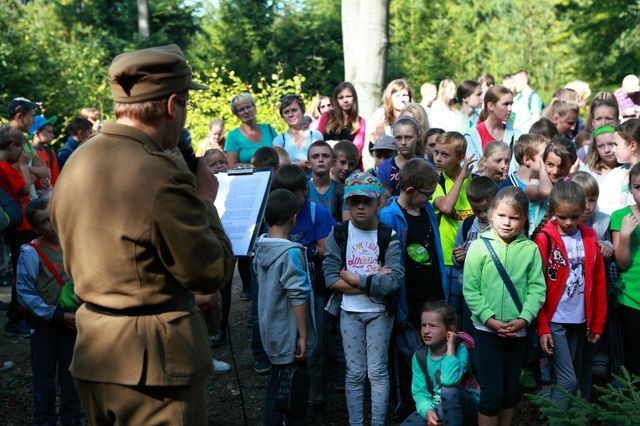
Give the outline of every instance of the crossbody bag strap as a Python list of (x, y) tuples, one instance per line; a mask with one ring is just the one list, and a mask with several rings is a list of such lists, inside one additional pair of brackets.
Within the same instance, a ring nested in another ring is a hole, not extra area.
[(53, 276), (58, 282), (61, 286), (65, 286), (65, 282), (53, 264), (39, 246), (35, 241), (26, 243), (30, 246), (37, 252), (40, 259), (48, 270), (50, 271)]
[(517, 293), (515, 286), (505, 270), (489, 240), (485, 237), (481, 237), (487, 248), (495, 266), (502, 279), (504, 284), (508, 291), (515, 305), (519, 312), (521, 312), (523, 307), (522, 303)]

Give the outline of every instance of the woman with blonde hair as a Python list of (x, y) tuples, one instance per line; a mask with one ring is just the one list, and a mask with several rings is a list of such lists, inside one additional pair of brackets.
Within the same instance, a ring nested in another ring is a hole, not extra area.
[(273, 140), (277, 134), (270, 124), (258, 124), (256, 120), (256, 105), (253, 96), (245, 91), (233, 97), (231, 101), (231, 111), (241, 120), (241, 125), (228, 133), (224, 148), (229, 168), (233, 168), (239, 166), (249, 165), (253, 155), (260, 147), (271, 147)]
[(426, 143), (427, 133), (430, 128), (427, 114), (422, 105), (414, 102), (406, 104), (400, 112), (399, 117), (404, 117), (406, 116), (414, 118), (418, 123), (421, 131), (421, 135), (416, 146), (416, 153), (424, 159), (426, 152)]
[(432, 127), (441, 128), (446, 131), (457, 131), (459, 126), (459, 119), (458, 112), (455, 107), (456, 99), (456, 86), (455, 82), (449, 79), (445, 79), (440, 82), (438, 90), (437, 98), (433, 103), (429, 115), (429, 121)]
[(368, 125), (367, 137), (369, 149), (363, 152), (363, 163), (366, 169), (373, 163), (373, 159), (369, 151), (374, 141), (378, 138), (384, 135), (392, 135), (393, 133), (391, 126), (400, 116), (400, 112), (404, 106), (413, 101), (413, 93), (410, 87), (406, 81), (402, 79), (395, 79), (388, 84), (383, 93), (382, 100), (382, 104), (371, 116), (367, 121)]

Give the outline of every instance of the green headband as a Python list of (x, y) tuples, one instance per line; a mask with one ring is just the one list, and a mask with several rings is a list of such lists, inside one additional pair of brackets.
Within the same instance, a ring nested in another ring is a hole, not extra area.
[(595, 138), (598, 136), (602, 134), (606, 134), (615, 132), (615, 128), (612, 126), (608, 125), (604, 125), (594, 130), (592, 134), (593, 138)]

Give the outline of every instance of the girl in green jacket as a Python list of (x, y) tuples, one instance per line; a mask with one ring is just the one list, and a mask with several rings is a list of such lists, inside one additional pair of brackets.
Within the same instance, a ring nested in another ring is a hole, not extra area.
[[(519, 375), (525, 361), (527, 346), (526, 327), (536, 316), (545, 299), (546, 286), (543, 275), (541, 258), (536, 244), (523, 235), (528, 215), (528, 200), (523, 191), (515, 187), (507, 187), (498, 192), (493, 201), (490, 212), (492, 229), (482, 233), (480, 238), (472, 243), (465, 258), (463, 289), (464, 298), (471, 312), (475, 330), (476, 352), (478, 375), (481, 391), (479, 407), (479, 425), (510, 425), (513, 415), (513, 407), (518, 399)], [(501, 266), (508, 277), (506, 282), (499, 271)]]

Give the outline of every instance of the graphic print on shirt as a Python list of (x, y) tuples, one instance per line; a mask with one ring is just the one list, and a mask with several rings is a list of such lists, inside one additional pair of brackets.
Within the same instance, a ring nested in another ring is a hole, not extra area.
[(375, 241), (357, 241), (351, 245), (348, 255), (346, 265), (348, 270), (355, 274), (362, 276), (367, 276), (376, 274), (380, 268), (378, 261), (379, 251), (379, 247)]
[(584, 248), (583, 244), (567, 245), (567, 256), (569, 260), (569, 268), (570, 270), (566, 285), (566, 296), (571, 299), (575, 296), (583, 297), (585, 288), (584, 277)]
[(431, 265), (431, 258), (428, 251), (427, 247), (425, 245), (417, 243), (413, 243), (407, 246), (407, 254), (413, 261), (422, 265), (427, 265), (425, 266)]

